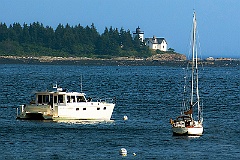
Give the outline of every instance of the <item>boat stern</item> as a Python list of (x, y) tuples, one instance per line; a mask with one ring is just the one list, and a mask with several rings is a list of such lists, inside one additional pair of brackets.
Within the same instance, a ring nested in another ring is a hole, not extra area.
[(17, 114), (16, 119), (24, 119), (35, 120), (39, 120), (52, 119), (52, 115), (53, 115), (51, 108), (49, 105), (21, 105), (20, 107), (20, 111), (17, 107)]

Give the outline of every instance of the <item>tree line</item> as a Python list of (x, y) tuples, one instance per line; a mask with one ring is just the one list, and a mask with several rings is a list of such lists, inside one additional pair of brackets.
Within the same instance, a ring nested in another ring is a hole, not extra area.
[(24, 23), (23, 26), (18, 23), (14, 23), (8, 26), (4, 23), (0, 23), (0, 55), (27, 56), (62, 56), (67, 57), (71, 56), (80, 57), (88, 57), (107, 58), (124, 56), (145, 57), (151, 56), (153, 53), (149, 48), (142, 43), (137, 36), (133, 39), (131, 32), (127, 30), (110, 27), (108, 29), (107, 26), (102, 34), (99, 33), (94, 25), (88, 26), (84, 27), (79, 24), (74, 26), (70, 26), (69, 24), (64, 25), (60, 24), (54, 30), (52, 27), (48, 26), (45, 27), (42, 23), (36, 22), (29, 24)]

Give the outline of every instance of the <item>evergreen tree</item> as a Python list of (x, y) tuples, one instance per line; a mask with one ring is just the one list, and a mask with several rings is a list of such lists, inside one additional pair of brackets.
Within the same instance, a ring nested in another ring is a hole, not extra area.
[(25, 43), (30, 43), (31, 41), (31, 39), (29, 31), (29, 27), (25, 22), (23, 25), (21, 39), (20, 37), (20, 41), (21, 45), (23, 43), (27, 44)]
[(63, 48), (64, 44), (63, 38), (64, 32), (64, 26), (61, 24), (59, 24), (56, 29), (55, 32), (54, 47), (53, 48), (57, 50), (61, 50)]
[(129, 56), (144, 57), (152, 55), (150, 51), (139, 39), (139, 37), (132, 38), (131, 32), (129, 30), (125, 31), (122, 27), (119, 32), (118, 28), (109, 27), (108, 29), (106, 26), (104, 32), (100, 35), (97, 30), (93, 23), (89, 26), (84, 27), (79, 24), (73, 27), (68, 24), (65, 25), (59, 24), (55, 30), (49, 26), (44, 27), (42, 23), (37, 22), (33, 22), (28, 25), (25, 22), (22, 27), (19, 23), (14, 23), (8, 27), (7, 27), (5, 23), (0, 23), (0, 55), (24, 55), (39, 56), (43, 55), (66, 56), (75, 56), (98, 57), (106, 57)]
[(13, 27), (13, 25), (10, 25), (8, 31), (8, 40), (15, 41), (17, 42), (18, 41), (18, 37), (16, 32)]
[(6, 24), (4, 23), (0, 23), (0, 42), (7, 40), (8, 36), (8, 29)]
[(54, 48), (54, 37), (55, 39), (54, 35), (55, 36), (53, 28), (52, 28), (48, 26), (47, 25), (44, 31), (44, 37), (43, 35), (44, 39), (44, 46), (50, 48)]

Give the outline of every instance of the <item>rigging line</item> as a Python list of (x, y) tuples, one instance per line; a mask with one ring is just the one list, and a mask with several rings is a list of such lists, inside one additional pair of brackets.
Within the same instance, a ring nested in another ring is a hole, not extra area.
[(192, 27), (193, 29), (193, 23), (190, 31), (190, 34), (188, 35), (192, 35), (189, 37), (189, 44), (188, 49), (189, 47), (187, 58), (189, 60), (191, 60), (192, 56), (191, 58), (192, 54), (192, 51), (191, 53), (192, 49), (192, 37), (193, 32)]
[(183, 114), (183, 113), (186, 109), (187, 108), (186, 101), (187, 103), (186, 98), (186, 92), (187, 78), (187, 72), (185, 68), (183, 68), (184, 74), (183, 73), (184, 77), (184, 81), (183, 94), (182, 93), (183, 98), (182, 103), (182, 107), (180, 107), (181, 114)]
[(201, 48), (200, 39), (199, 33), (198, 30), (196, 30), (197, 34), (197, 42), (198, 48), (197, 46), (198, 50), (198, 54), (200, 55), (200, 59), (202, 60), (200, 64), (201, 64), (202, 71), (204, 69), (203, 66), (203, 57)]
[(193, 24), (192, 22), (191, 27), (189, 31), (190, 33), (189, 34), (190, 36), (188, 38), (189, 43), (187, 47), (186, 48), (190, 49), (188, 50), (188, 54), (186, 56), (187, 60), (190, 60), (188, 61), (192, 60), (192, 45), (193, 47), (192, 42), (192, 37), (194, 30), (193, 32), (194, 22)]

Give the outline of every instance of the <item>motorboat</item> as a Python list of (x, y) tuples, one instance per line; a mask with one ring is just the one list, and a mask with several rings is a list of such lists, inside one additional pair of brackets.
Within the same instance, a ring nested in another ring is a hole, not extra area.
[(17, 119), (29, 119), (34, 120), (32, 119), (49, 120), (102, 120), (106, 121), (110, 120), (114, 109), (115, 105), (114, 99), (109, 98), (92, 100), (92, 98), (86, 98), (86, 94), (82, 92), (70, 92), (67, 90), (59, 87), (56, 83), (51, 90), (53, 91), (35, 92), (35, 99), (28, 104), (21, 105), (17, 110)]

